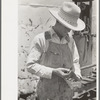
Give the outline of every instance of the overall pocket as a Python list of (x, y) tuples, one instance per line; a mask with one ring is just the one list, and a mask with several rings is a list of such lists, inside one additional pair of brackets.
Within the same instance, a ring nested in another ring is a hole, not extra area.
[(48, 56), (48, 60), (50, 61), (51, 65), (57, 68), (59, 66), (60, 62), (60, 56), (59, 52), (52, 50), (48, 50), (47, 54)]

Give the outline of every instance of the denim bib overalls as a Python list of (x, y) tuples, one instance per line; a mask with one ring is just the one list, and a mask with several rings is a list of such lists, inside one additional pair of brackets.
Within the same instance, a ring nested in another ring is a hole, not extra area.
[[(72, 100), (73, 94), (73, 92), (66, 82), (65, 83), (64, 79), (58, 76), (54, 75), (52, 75), (52, 79), (40, 78), (40, 81), (38, 82), (37, 89), (37, 93), (39, 100)], [(43, 53), (41, 57), (40, 64), (51, 67), (52, 68), (68, 68), (73, 70), (73, 60), (72, 53), (69, 47), (68, 43), (64, 44), (58, 44), (51, 41), (49, 41), (49, 45), (47, 51)]]

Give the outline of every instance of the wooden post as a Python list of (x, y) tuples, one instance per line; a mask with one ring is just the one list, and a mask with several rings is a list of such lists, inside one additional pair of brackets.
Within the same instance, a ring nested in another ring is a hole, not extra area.
[[(90, 3), (90, 16), (89, 14), (90, 22), (90, 29), (92, 28), (92, 0), (90, 0), (89, 5)], [(90, 34), (91, 34), (91, 31), (93, 30), (90, 30)]]

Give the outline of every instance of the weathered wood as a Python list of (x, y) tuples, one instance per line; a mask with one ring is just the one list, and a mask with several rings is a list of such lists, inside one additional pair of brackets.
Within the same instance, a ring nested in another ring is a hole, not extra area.
[[(81, 0), (72, 0), (75, 2), (80, 2)], [(88, 2), (89, 0), (82, 0), (83, 3), (84, 2)], [(91, 0), (92, 1), (94, 0)]]
[(81, 70), (87, 69), (93, 67), (97, 65), (95, 64), (91, 64), (93, 65), (89, 65), (81, 67)]

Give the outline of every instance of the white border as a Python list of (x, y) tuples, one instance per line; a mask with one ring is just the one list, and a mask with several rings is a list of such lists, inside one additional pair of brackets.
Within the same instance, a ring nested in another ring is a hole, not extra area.
[(99, 0), (97, 0), (96, 4), (97, 6), (96, 5), (97, 17), (96, 21), (97, 25), (97, 29), (96, 27), (97, 31), (97, 35), (96, 33), (97, 42), (96, 40), (97, 44), (96, 42), (96, 48), (97, 48), (96, 52), (97, 60), (96, 58), (97, 62), (97, 81), (96, 86), (97, 84), (96, 88), (97, 86), (97, 93), (96, 91), (97, 95), (97, 100), (99, 100), (99, 83), (98, 85), (99, 81)]
[(18, 44), (17, 46), (17, 44), (18, 40), (17, 42), (18, 27), (17, 22), (18, 24), (18, 0), (2, 0), (2, 4), (1, 2), (2, 8), (1, 10), (2, 14), (1, 24), (2, 22), (1, 30), (2, 28), (1, 33), (2, 31), (1, 40), (2, 38), (1, 47), (2, 45), (1, 49), (2, 53), (1, 51), (2, 60), (1, 58), (2, 63), (0, 64), (2, 64), (1, 73), (2, 73), (1, 78), (1, 100), (17, 100), (17, 67), (18, 69), (17, 63), (18, 65), (17, 58), (17, 54), (18, 56), (17, 49)]
[[(2, 17), (1, 21), (2, 27), (1, 26), (2, 30), (1, 40), (2, 38), (1, 47), (2, 45), (1, 49), (2, 51), (1, 53), (2, 57), (1, 61), (2, 61), (1, 65), (2, 63), (1, 74), (2, 72), (1, 79), (1, 100), (17, 100), (17, 93), (18, 95), (17, 90), (18, 87), (17, 82), (17, 76), (18, 70), (17, 72), (18, 65), (17, 67), (18, 62), (17, 60), (18, 52), (17, 54), (18, 49), (17, 45), (18, 41), (18, 35), (17, 37), (18, 33), (18, 0), (2, 0)], [(96, 36), (97, 40), (97, 64), (99, 63), (99, 58), (98, 60), (99, 55), (98, 54), (99, 54), (98, 49), (99, 51), (99, 30), (98, 32), (99, 28), (99, 0), (97, 0), (97, 38)], [(99, 74), (99, 66), (97, 66), (97, 100), (100, 100), (98, 99), (99, 95), (98, 86), (99, 85), (98, 82), (99, 76), (98, 78)]]

